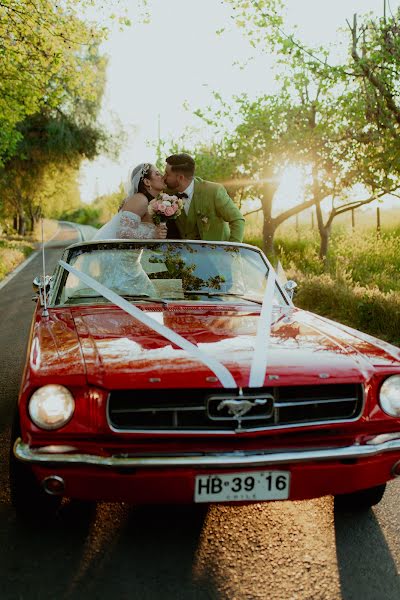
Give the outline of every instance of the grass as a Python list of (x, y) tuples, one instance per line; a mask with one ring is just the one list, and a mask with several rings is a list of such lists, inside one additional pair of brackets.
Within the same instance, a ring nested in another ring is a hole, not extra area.
[(34, 243), (13, 237), (12, 239), (0, 238), (0, 280), (1, 280), (27, 258), (35, 249)]
[[(392, 225), (386, 223), (378, 236), (373, 223), (368, 221), (353, 232), (351, 228), (342, 223), (336, 224), (333, 229), (326, 265), (319, 260), (319, 234), (309, 224), (301, 223), (297, 229), (293, 224), (286, 224), (278, 229), (275, 238), (276, 257), (281, 261), (288, 277), (295, 280), (299, 285), (295, 300), (296, 305), (341, 322), (400, 346), (400, 227), (399, 218), (396, 214)], [(260, 227), (253, 221), (246, 230), (246, 242), (261, 246), (262, 242)]]
[[(4, 235), (0, 236), (0, 281), (12, 271), (35, 251), (39, 240), (41, 240), (41, 228), (39, 224), (32, 235), (23, 237), (18, 235)], [(44, 239), (47, 240), (53, 236), (57, 230), (57, 224), (55, 221), (45, 220), (43, 229), (44, 231)]]

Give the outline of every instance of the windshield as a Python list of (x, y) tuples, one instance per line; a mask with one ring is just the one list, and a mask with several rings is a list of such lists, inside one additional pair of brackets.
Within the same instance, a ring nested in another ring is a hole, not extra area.
[[(95, 244), (71, 249), (68, 259), (69, 264), (88, 275), (120, 295), (134, 302), (174, 301), (218, 303), (225, 302), (262, 303), (267, 279), (268, 267), (259, 252), (249, 248), (230, 245), (204, 243), (152, 242), (147, 244), (142, 242), (103, 244)], [(55, 304), (84, 304), (96, 302), (107, 303), (105, 299), (71, 273), (64, 273), (56, 295)], [(274, 300), (276, 304), (286, 305), (282, 294), (276, 285)]]

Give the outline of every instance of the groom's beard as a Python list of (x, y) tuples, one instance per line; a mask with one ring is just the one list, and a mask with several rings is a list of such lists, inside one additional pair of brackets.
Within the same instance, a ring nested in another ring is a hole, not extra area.
[(165, 189), (164, 190), (167, 194), (170, 193), (170, 195), (173, 194), (177, 193), (177, 188), (171, 188), (171, 187), (167, 185)]

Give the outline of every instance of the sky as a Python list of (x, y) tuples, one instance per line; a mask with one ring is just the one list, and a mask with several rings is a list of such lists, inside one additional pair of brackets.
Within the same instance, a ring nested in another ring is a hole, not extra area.
[[(107, 81), (102, 109), (101, 118), (108, 128), (118, 121), (123, 132), (121, 151), (116, 162), (104, 157), (83, 164), (80, 176), (81, 195), (84, 202), (92, 202), (96, 196), (116, 191), (121, 182), (125, 183), (133, 166), (141, 162), (155, 162), (155, 144), (160, 133), (162, 139), (179, 138), (188, 126), (197, 130), (198, 137), (208, 139), (209, 133), (200, 119), (192, 114), (195, 109), (207, 107), (212, 101), (212, 91), (218, 91), (226, 101), (236, 94), (245, 92), (251, 97), (274, 91), (274, 56), (267, 56), (252, 48), (230, 18), (231, 9), (219, 0), (148, 0), (150, 19), (148, 24), (140, 22), (141, 11), (136, 0), (126, 0), (128, 15), (133, 25), (122, 30), (116, 27), (101, 48), (108, 58)], [(285, 0), (288, 27), (297, 26), (298, 36), (307, 44), (335, 43), (339, 40), (337, 30), (346, 26), (346, 19), (352, 20), (353, 13), (361, 14), (371, 11), (382, 16), (384, 0)], [(386, 0), (392, 10), (399, 6), (400, 0)], [(215, 34), (220, 28), (226, 28), (222, 35)], [(244, 69), (234, 62), (247, 63)]]

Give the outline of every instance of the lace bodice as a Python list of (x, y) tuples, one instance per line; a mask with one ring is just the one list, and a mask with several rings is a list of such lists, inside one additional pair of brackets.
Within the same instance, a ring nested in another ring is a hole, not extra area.
[(142, 223), (140, 216), (129, 211), (119, 211), (112, 219), (96, 232), (93, 238), (94, 240), (99, 239), (150, 239), (155, 238), (155, 225), (148, 223)]
[(155, 225), (148, 223), (142, 223), (140, 218), (137, 214), (127, 211), (121, 211), (120, 222), (117, 231), (117, 237), (123, 239), (150, 239), (155, 237)]

